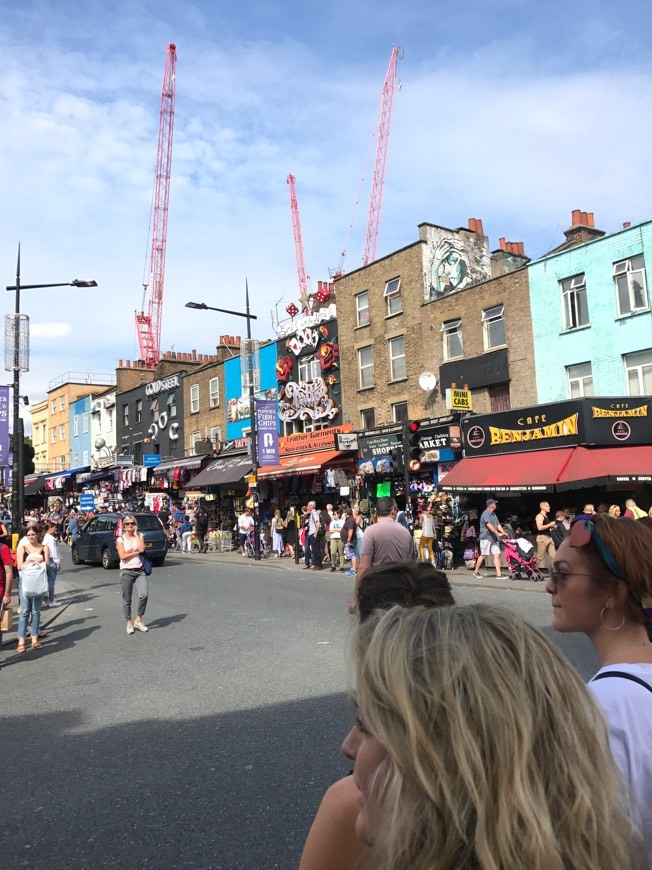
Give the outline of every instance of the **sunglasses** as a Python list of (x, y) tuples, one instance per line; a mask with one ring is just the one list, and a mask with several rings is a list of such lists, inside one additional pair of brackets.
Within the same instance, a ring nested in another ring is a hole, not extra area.
[(127, 526), (134, 526), (137, 524), (134, 522), (125, 522), (124, 525)]

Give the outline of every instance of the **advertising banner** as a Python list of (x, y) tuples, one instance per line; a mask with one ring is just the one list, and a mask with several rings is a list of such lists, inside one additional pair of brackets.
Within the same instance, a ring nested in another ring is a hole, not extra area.
[(583, 400), (586, 436), (585, 443), (591, 445), (612, 446), (621, 445), (626, 446), (652, 444), (652, 400), (645, 397), (628, 397), (624, 398), (589, 398)]
[(467, 456), (489, 455), (503, 453), (512, 453), (578, 445), (585, 439), (581, 401), (571, 400), (529, 408), (513, 410), (463, 419), (463, 432)]
[(8, 455), (9, 457), (9, 387), (5, 386), (0, 386), (0, 466), (5, 466), (9, 464)]
[(257, 433), (258, 462), (259, 466), (274, 466), (279, 465), (279, 445), (277, 404), (276, 400), (257, 400), (255, 406)]

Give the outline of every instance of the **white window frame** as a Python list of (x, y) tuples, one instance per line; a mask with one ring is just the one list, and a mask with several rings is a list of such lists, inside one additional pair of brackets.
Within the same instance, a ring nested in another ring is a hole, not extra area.
[[(392, 409), (392, 416), (393, 422), (404, 422), (409, 419), (408, 417), (409, 411), (407, 399), (403, 401), (395, 403), (393, 403), (391, 407)], [(405, 406), (406, 413), (405, 420), (398, 420), (396, 410), (399, 407)]]
[[(369, 291), (365, 290), (355, 296), (356, 312), (356, 323), (357, 327), (369, 326), (370, 322)], [(363, 300), (367, 305), (360, 305)]]
[[(407, 366), (405, 340), (405, 335), (401, 335), (388, 339), (388, 348), (390, 371), (390, 382), (395, 381), (404, 380), (407, 376)], [(395, 354), (394, 349), (395, 343), (402, 340), (402, 353)], [(396, 365), (402, 360), (403, 373), (395, 370)]]
[(135, 423), (141, 423), (143, 414), (143, 399), (137, 399), (135, 402)]
[(328, 421), (322, 420), (309, 418), (303, 422), (303, 428), (299, 431), (308, 432), (318, 431), (329, 427), (332, 424)]
[[(568, 386), (568, 393), (570, 399), (594, 396), (592, 369), (592, 365), (590, 361), (573, 364), (566, 367)], [(588, 374), (581, 374), (577, 371), (583, 366), (588, 366)]]
[(78, 415), (74, 415), (73, 422), (73, 435), (78, 437), (79, 433), (79, 425), (78, 427), (79, 420)]
[(83, 460), (82, 465), (85, 466), (89, 465), (89, 451), (84, 449), (83, 454)]
[[(649, 299), (648, 295), (644, 255), (640, 254), (630, 258), (615, 262), (613, 266), (613, 274), (618, 316), (623, 317), (642, 311), (649, 310)], [(621, 310), (621, 299), (619, 283), (624, 278), (626, 279), (629, 302), (629, 310)], [(635, 298), (635, 275), (640, 275), (643, 296), (642, 305), (637, 305)], [(634, 262), (640, 259), (641, 265), (634, 266)]]
[(401, 280), (399, 276), (387, 281), (383, 295), (387, 302), (387, 317), (402, 313), (403, 309), (402, 304), (401, 289), (400, 291)]
[(51, 402), (51, 414), (53, 415), (57, 413), (56, 408), (56, 399), (52, 399)]
[(88, 433), (88, 412), (83, 412), (83, 432), (84, 434)]
[(191, 414), (198, 413), (200, 409), (199, 398), (199, 384), (193, 384), (190, 389), (191, 407)]
[(211, 427), (208, 434), (208, 438), (209, 438), (214, 447), (221, 441), (221, 427)]
[(214, 408), (219, 407), (219, 377), (214, 377), (209, 380), (209, 407)]
[[(365, 389), (373, 387), (375, 375), (374, 370), (373, 345), (369, 345), (358, 349), (358, 381), (360, 389)], [(362, 358), (363, 352), (370, 351), (371, 361), (363, 365)], [(371, 383), (365, 383), (367, 370), (371, 370)]]
[(320, 377), (321, 377), (321, 368), (315, 354), (299, 357), (298, 362), (298, 383), (309, 383)]
[(79, 467), (79, 457), (80, 455), (78, 451), (75, 451), (73, 456), (72, 467)]
[(60, 424), (59, 427), (59, 437), (61, 441), (65, 441), (65, 424)]
[(107, 409), (107, 423), (108, 421), (107, 431), (112, 431), (113, 429), (113, 409)]
[[(652, 347), (644, 350), (631, 353), (623, 356), (625, 368), (626, 386), (627, 394), (631, 396), (639, 396), (646, 395), (646, 391), (644, 385), (646, 375), (652, 376)], [(636, 373), (637, 383), (637, 391), (633, 393), (630, 389), (630, 373)], [(648, 395), (652, 391), (647, 391)]]
[(123, 404), (123, 426), (128, 427), (129, 425), (129, 407), (128, 403), (124, 403), (126, 404)]
[(57, 439), (56, 434), (56, 426), (51, 428), (51, 442), (52, 444), (56, 443)]
[(194, 455), (197, 442), (201, 440), (201, 432), (197, 430), (192, 432), (190, 438), (191, 446), (191, 450)]
[[(562, 306), (563, 331), (570, 331), (585, 327), (590, 325), (585, 273), (580, 273), (560, 281), (560, 287)], [(585, 323), (579, 323), (581, 309), (580, 298), (583, 293), (587, 319)]]
[[(496, 305), (482, 311), (482, 318), (484, 346), (485, 351), (489, 351), (507, 346), (506, 327), (504, 315), (504, 305)], [(502, 323), (504, 341), (493, 344), (491, 342), (491, 332), (492, 324)]]
[[(462, 318), (456, 318), (443, 322), (440, 331), (442, 333), (443, 347), (443, 358), (446, 361), (462, 358), (464, 355), (463, 345)], [(458, 335), (460, 346), (460, 353), (454, 355), (450, 353), (450, 340), (452, 335)]]
[(65, 396), (61, 396), (60, 398), (59, 396), (59, 410), (60, 412), (65, 410)]
[[(375, 420), (375, 408), (360, 409), (360, 420), (361, 428), (364, 430), (375, 428), (376, 423)], [(373, 420), (371, 423), (365, 419), (364, 415), (370, 413), (373, 415)]]

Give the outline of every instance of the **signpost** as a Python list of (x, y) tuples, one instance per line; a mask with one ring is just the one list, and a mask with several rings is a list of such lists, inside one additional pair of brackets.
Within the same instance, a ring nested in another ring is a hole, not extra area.
[(95, 510), (95, 498), (94, 493), (90, 492), (82, 492), (79, 497), (79, 501), (80, 509), (84, 512), (90, 512)]
[(446, 390), (446, 409), (454, 411), (472, 411), (472, 406), (471, 391), (467, 389), (461, 389), (451, 388)]
[(277, 404), (275, 400), (257, 400), (255, 404), (256, 412), (257, 453), (259, 465), (277, 466), (279, 462), (279, 448)]
[(159, 454), (143, 454), (143, 465), (146, 467), (154, 467), (158, 466), (161, 462), (161, 458)]

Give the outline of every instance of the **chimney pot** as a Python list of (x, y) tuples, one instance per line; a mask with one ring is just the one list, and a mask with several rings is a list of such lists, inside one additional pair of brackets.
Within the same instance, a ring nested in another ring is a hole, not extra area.
[(197, 359), (197, 352), (194, 348), (192, 351), (192, 357), (193, 361), (196, 361)]
[(476, 219), (476, 231), (480, 236), (484, 235), (482, 219)]
[(625, 228), (626, 229), (631, 227), (631, 222), (627, 221), (623, 223), (623, 228)]
[(118, 362), (118, 367), (121, 368), (123, 367), (123, 362), (124, 361), (120, 360)]
[(587, 213), (587, 225), (592, 228), (595, 226), (594, 221), (594, 213)]
[(581, 221), (583, 226), (588, 226), (588, 216), (587, 212), (583, 211), (581, 213)]
[(477, 232), (477, 226), (476, 219), (474, 218), (469, 218), (468, 221), (468, 226), (469, 230), (473, 232)]
[(577, 209), (572, 211), (572, 218), (571, 222), (573, 226), (581, 224), (581, 210)]
[(499, 246), (500, 250), (505, 250), (505, 243), (506, 241), (504, 237), (501, 237), (499, 240)]

